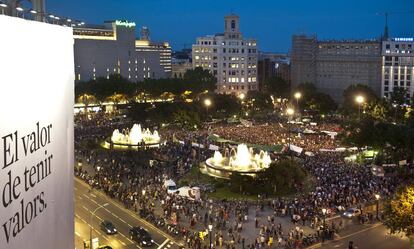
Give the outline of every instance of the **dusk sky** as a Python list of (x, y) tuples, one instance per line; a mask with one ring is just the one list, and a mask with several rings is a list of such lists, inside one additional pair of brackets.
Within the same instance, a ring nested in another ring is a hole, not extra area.
[[(201, 1), (191, 0), (87, 0), (55, 1), (49, 0), (46, 7), (48, 12), (55, 13), (60, 16), (73, 18), (94, 24), (101, 24), (104, 20), (125, 19), (136, 22), (137, 26), (137, 37), (139, 33), (139, 27), (146, 26), (150, 28), (152, 40), (169, 41), (175, 51), (190, 46), (195, 42), (196, 37), (223, 32), (224, 27), (223, 20), (224, 15), (234, 12), (241, 17), (241, 30), (245, 37), (258, 39), (259, 49), (263, 51), (274, 52), (289, 52), (291, 44), (291, 35), (301, 33), (311, 34), (316, 33), (320, 39), (370, 39), (379, 37), (383, 33), (384, 21), (384, 16), (376, 13), (390, 12), (389, 21), (390, 35), (394, 37), (414, 37), (414, 0), (350, 0), (344, 1), (318, 0), (314, 1), (308, 0), (285, 1), (269, 0), (205, 0)], [(412, 13), (400, 13), (409, 11)]]

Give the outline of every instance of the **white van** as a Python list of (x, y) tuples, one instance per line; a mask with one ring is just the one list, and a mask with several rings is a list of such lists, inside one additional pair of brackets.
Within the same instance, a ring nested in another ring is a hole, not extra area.
[(163, 185), (165, 189), (166, 189), (168, 194), (176, 193), (177, 192), (177, 188), (176, 184), (173, 180), (169, 179), (170, 180), (165, 180)]

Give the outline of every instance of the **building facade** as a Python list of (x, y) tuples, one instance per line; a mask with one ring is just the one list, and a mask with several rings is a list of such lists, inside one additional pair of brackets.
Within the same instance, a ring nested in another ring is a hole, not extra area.
[(138, 41), (135, 37), (135, 23), (131, 22), (117, 20), (105, 22), (104, 25), (90, 25), (79, 27), (75, 27), (73, 30), (75, 41), (74, 49), (75, 57), (75, 74), (77, 82), (82, 81), (94, 80), (99, 77), (104, 77), (108, 78), (112, 74), (119, 74), (123, 77), (132, 81), (141, 81), (150, 78), (163, 78), (170, 77), (171, 71), (171, 49), (167, 43), (158, 43), (149, 41), (149, 35)]
[(291, 81), (293, 87), (303, 83), (313, 83), (319, 91), (329, 94), (338, 103), (342, 102), (344, 90), (351, 85), (356, 84), (361, 84), (369, 86), (380, 96), (381, 90), (381, 41), (377, 40), (332, 40), (322, 41), (317, 39), (316, 35), (311, 36), (301, 35), (294, 35), (292, 39), (291, 64)]
[(237, 94), (246, 93), (251, 90), (258, 90), (258, 84), (257, 67), (258, 59), (257, 42), (253, 39), (244, 39), (240, 30), (240, 18), (236, 15), (230, 15), (225, 17), (225, 30), (224, 34), (219, 34), (202, 37), (197, 38), (197, 42), (192, 47), (192, 60), (193, 68), (200, 67), (207, 69), (217, 78), (216, 90), (218, 93), (231, 94)]
[(259, 86), (260, 90), (264, 90), (263, 87), (265, 82), (271, 78), (277, 77), (282, 79), (289, 83), (290, 83), (290, 58), (287, 54), (269, 53), (263, 53), (263, 52), (259, 54), (258, 65), (258, 76)]
[(405, 89), (407, 93), (406, 98), (409, 99), (414, 93), (413, 79), (414, 77), (414, 38), (393, 38), (382, 41), (382, 73), (381, 71), (382, 79), (381, 96), (388, 98), (390, 97), (395, 87), (400, 87)]
[(185, 73), (189, 70), (193, 68), (192, 63), (192, 58), (191, 53), (192, 55), (192, 50), (190, 49), (182, 49), (184, 50), (174, 52), (172, 58), (172, 77), (175, 78), (183, 78)]
[[(152, 73), (154, 74), (152, 78), (167, 78), (171, 76), (172, 69), (171, 58), (172, 51), (170, 46), (168, 42), (155, 42), (150, 40), (150, 30), (146, 27), (142, 27), (140, 34), (141, 34), (140, 39), (135, 41), (136, 53), (137, 57), (144, 59), (147, 61), (156, 60), (155, 58), (158, 57), (159, 62), (159, 66), (162, 66), (163, 72), (157, 68), (158, 73), (159, 77), (155, 77), (154, 70)], [(146, 76), (148, 79), (148, 71)]]

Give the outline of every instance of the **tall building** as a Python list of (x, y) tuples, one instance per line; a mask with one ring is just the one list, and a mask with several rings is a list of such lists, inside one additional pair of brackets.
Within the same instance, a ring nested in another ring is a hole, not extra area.
[(413, 82), (414, 74), (414, 38), (390, 38), (392, 39), (387, 39), (382, 42), (382, 79), (381, 96), (390, 97), (395, 87), (401, 87), (407, 90), (407, 94), (406, 98), (409, 99), (414, 93), (414, 86)]
[(263, 87), (265, 82), (271, 78), (278, 77), (284, 80), (290, 84), (290, 58), (287, 54), (271, 53), (266, 53), (262, 52), (259, 54), (258, 65), (258, 76), (259, 86), (260, 90), (264, 90)]
[(381, 41), (377, 40), (317, 40), (316, 34), (312, 36), (300, 35), (294, 35), (292, 39), (291, 64), (291, 80), (293, 87), (303, 83), (313, 83), (319, 91), (329, 94), (336, 102), (342, 102), (344, 90), (349, 86), (355, 84), (361, 84), (369, 86), (379, 95), (381, 92)]
[(149, 30), (145, 40), (135, 38), (135, 28), (136, 24), (132, 22), (118, 20), (105, 22), (104, 25), (88, 25), (80, 27), (76, 27), (73, 29), (75, 41), (74, 49), (75, 55), (75, 70), (76, 82), (85, 81), (99, 77), (108, 77), (112, 74), (119, 74), (123, 77), (132, 81), (140, 81), (150, 78), (165, 78), (170, 76), (171, 68), (171, 49), (167, 43), (157, 43), (149, 41)]
[[(171, 57), (172, 51), (170, 46), (168, 42), (155, 42), (150, 40), (150, 30), (146, 27), (142, 27), (140, 34), (141, 34), (140, 39), (135, 41), (136, 51), (137, 57), (144, 59), (148, 61), (152, 60), (149, 58), (154, 58), (158, 56), (159, 64), (163, 69), (164, 72), (158, 72), (161, 73), (158, 78), (167, 78), (171, 76), (172, 67), (171, 62)], [(153, 78), (155, 78), (155, 71), (151, 72), (154, 74)], [(148, 71), (147, 76), (148, 78)]]
[(210, 70), (217, 79), (216, 91), (220, 93), (231, 94), (235, 94), (246, 93), (251, 90), (258, 90), (257, 67), (258, 59), (257, 42), (253, 39), (244, 39), (240, 30), (240, 20), (239, 16), (233, 14), (225, 17), (225, 32), (222, 34), (211, 35), (197, 38), (197, 42), (192, 47), (192, 58), (193, 68), (200, 67)]

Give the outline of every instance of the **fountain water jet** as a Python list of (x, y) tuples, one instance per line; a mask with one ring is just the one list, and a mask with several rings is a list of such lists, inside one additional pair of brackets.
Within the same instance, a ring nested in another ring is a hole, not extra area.
[(202, 169), (203, 174), (204, 173), (215, 177), (229, 179), (231, 173), (235, 172), (250, 175), (255, 175), (259, 172), (264, 170), (268, 168), (271, 162), (271, 159), (267, 152), (261, 151), (257, 154), (254, 154), (253, 148), (249, 148), (244, 144), (239, 144), (236, 149), (232, 148), (229, 153), (225, 149), (225, 154), (224, 158), (219, 151), (215, 151), (213, 157), (206, 160), (204, 169)]
[(110, 138), (105, 141), (104, 148), (134, 148), (136, 149), (140, 147), (158, 147), (161, 142), (161, 138), (155, 129), (153, 133), (148, 129), (142, 129), (141, 124), (134, 124), (130, 130), (126, 129), (121, 132), (117, 129), (114, 130)]

